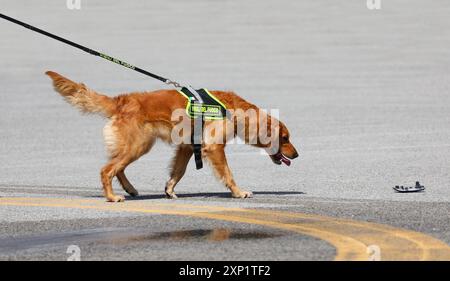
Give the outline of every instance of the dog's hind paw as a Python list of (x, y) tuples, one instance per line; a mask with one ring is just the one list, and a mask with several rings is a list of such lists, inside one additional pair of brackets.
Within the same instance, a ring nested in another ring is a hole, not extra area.
[(251, 192), (245, 191), (241, 191), (238, 193), (233, 193), (232, 196), (234, 198), (249, 198), (253, 197), (253, 193)]
[(123, 202), (125, 201), (125, 197), (120, 195), (115, 195), (111, 196), (107, 198), (107, 202)]
[(166, 198), (169, 199), (176, 199), (178, 198), (174, 192), (168, 193), (167, 191), (166, 193)]

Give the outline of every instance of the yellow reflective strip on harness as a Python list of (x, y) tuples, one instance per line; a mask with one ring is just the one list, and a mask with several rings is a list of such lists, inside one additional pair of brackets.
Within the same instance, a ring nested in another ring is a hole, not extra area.
[(227, 109), (227, 107), (218, 99), (211, 93), (208, 91), (210, 90), (204, 89), (208, 95), (221, 105), (224, 109)]
[(181, 91), (177, 89), (178, 92), (185, 97), (188, 101), (186, 108), (186, 113), (189, 117), (193, 118), (197, 118), (195, 116), (191, 116), (190, 111), (189, 113), (189, 108), (191, 108), (191, 102), (190, 98)]
[[(222, 120), (226, 118), (226, 116), (213, 116), (216, 115), (221, 114), (221, 105), (226, 111), (226, 106), (218, 99), (206, 89), (204, 89), (208, 96), (217, 102), (220, 106), (216, 105), (206, 104), (192, 104), (191, 98), (181, 91), (177, 89), (177, 93), (178, 92), (185, 97), (188, 101), (186, 107), (186, 113), (192, 120), (202, 115), (205, 120)], [(207, 114), (213, 114), (212, 115)]]

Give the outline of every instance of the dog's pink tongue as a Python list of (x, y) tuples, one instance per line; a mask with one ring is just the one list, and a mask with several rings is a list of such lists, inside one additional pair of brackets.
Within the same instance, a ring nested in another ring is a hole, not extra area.
[(283, 155), (281, 155), (282, 157), (281, 156), (281, 161), (288, 166), (292, 165), (291, 164), (291, 161)]

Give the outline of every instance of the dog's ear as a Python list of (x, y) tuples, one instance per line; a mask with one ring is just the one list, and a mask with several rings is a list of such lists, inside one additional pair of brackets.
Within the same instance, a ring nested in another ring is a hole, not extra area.
[(289, 132), (287, 128), (284, 124), (280, 122), (279, 125), (279, 134), (280, 142), (289, 142), (289, 136), (290, 138)]

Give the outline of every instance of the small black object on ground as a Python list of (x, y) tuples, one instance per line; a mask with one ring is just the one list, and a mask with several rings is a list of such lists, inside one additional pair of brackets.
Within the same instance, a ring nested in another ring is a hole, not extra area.
[(417, 192), (421, 192), (425, 190), (425, 188), (422, 184), (421, 186), (418, 180), (415, 185), (415, 186), (410, 187), (398, 186), (398, 185), (392, 188), (397, 192), (404, 193)]

